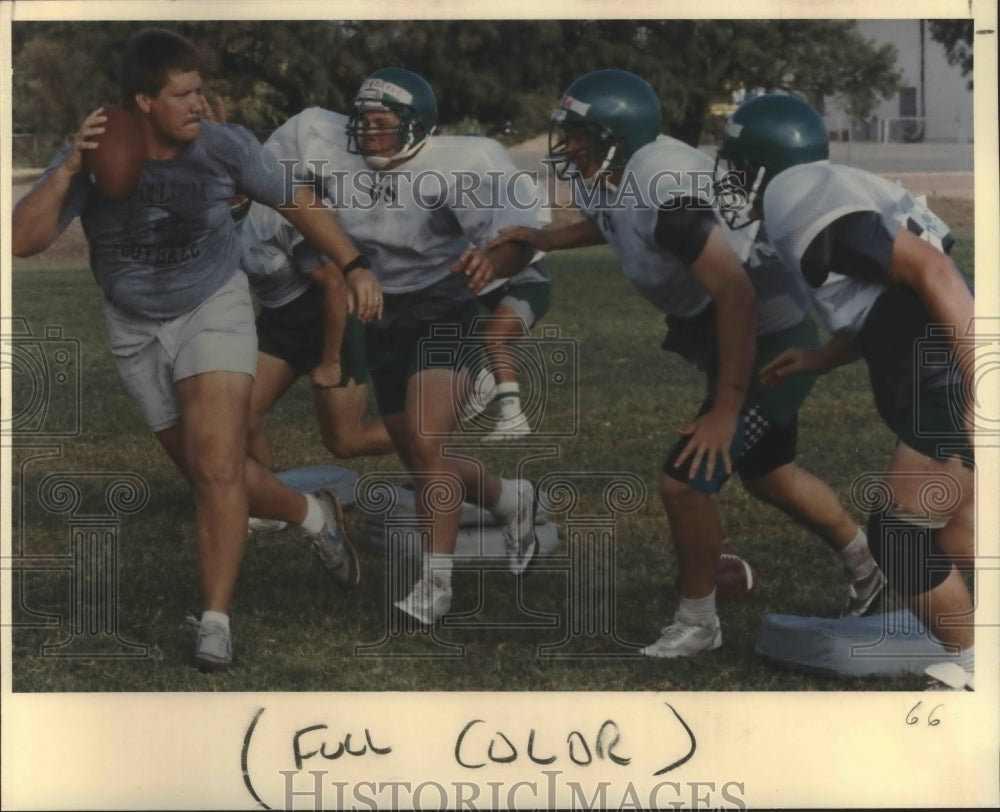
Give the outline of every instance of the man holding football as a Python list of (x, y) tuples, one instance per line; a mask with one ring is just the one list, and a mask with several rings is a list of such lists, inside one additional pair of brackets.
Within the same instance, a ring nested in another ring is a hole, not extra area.
[[(730, 116), (718, 152), (719, 165), (748, 206), (731, 210), (729, 217), (764, 221), (782, 263), (800, 273), (808, 285), (815, 309), (833, 338), (822, 348), (789, 348), (761, 369), (762, 380), (777, 387), (799, 375), (824, 373), (860, 357), (866, 362), (878, 413), (898, 439), (885, 481), (890, 497), (869, 515), (868, 533), (872, 548), (891, 586), (941, 643), (957, 656), (955, 661), (933, 664), (927, 673), (949, 688), (972, 690), (974, 682), (973, 605), (962, 570), (971, 570), (975, 556), (973, 458), (970, 423), (974, 372), (973, 294), (967, 281), (948, 255), (954, 240), (947, 225), (902, 187), (863, 170), (830, 163), (826, 122), (808, 103), (793, 96), (770, 94), (747, 100)], [(921, 342), (932, 344), (931, 361), (922, 362)]]
[(791, 379), (778, 389), (766, 390), (752, 382), (753, 367), (800, 343), (819, 345), (802, 285), (778, 262), (763, 233), (729, 231), (714, 207), (712, 160), (684, 143), (662, 136), (660, 102), (647, 81), (622, 70), (598, 70), (572, 82), (551, 119), (549, 158), (559, 175), (567, 179), (584, 219), (555, 229), (510, 229), (496, 242), (523, 241), (542, 251), (609, 243), (634, 289), (666, 316), (668, 331), (663, 347), (697, 365), (707, 376), (708, 394), (697, 416), (686, 427), (664, 463), (659, 486), (679, 564), (680, 604), (672, 622), (662, 629), (660, 638), (642, 650), (646, 656), (672, 658), (710, 651), (721, 646), (721, 629), (716, 611), (715, 576), (723, 541), (722, 519), (713, 496), (735, 470), (751, 494), (778, 507), (836, 549), (851, 581), (843, 615), (858, 616), (868, 611), (882, 589), (883, 577), (869, 554), (864, 532), (856, 526), (827, 485), (795, 464), (798, 410), (814, 380), (806, 375)]
[[(193, 663), (203, 670), (223, 670), (233, 662), (228, 612), (245, 546), (248, 512), (297, 524), (339, 585), (350, 588), (359, 580), (358, 559), (346, 536), (335, 495), (325, 492), (305, 497), (283, 486), (268, 470), (246, 457), (247, 415), (256, 361), (256, 342), (252, 304), (245, 275), (239, 272), (239, 253), (229, 200), (240, 193), (278, 210), (342, 269), (357, 262), (358, 252), (309, 189), (294, 188), (277, 162), (245, 131), (202, 120), (201, 55), (186, 39), (164, 29), (144, 29), (131, 37), (120, 60), (119, 81), (122, 102), (141, 127), (145, 159), (135, 191), (121, 199), (106, 198), (84, 170), (84, 155), (95, 148), (108, 120), (100, 108), (85, 119), (70, 145), (57, 155), (39, 182), (14, 210), (12, 220), (13, 254), (26, 257), (47, 249), (74, 218), (79, 215), (90, 245), (91, 268), (103, 294), (111, 346), (121, 377), (165, 451), (192, 486), (196, 499), (196, 528), (203, 609)], [(369, 270), (360, 269), (349, 281), (360, 319), (381, 313), (379, 285)]]
[[(463, 500), (486, 506), (502, 525), (511, 571), (520, 575), (530, 563), (539, 545), (534, 531), (535, 489), (527, 479), (501, 479), (478, 460), (447, 447), (470, 371), (480, 359), (482, 339), (471, 330), (481, 311), (475, 294), (496, 277), (510, 277), (525, 268), (534, 251), (516, 243), (489, 249), (488, 242), (505, 226), (537, 224), (537, 207), (515, 206), (506, 194), (516, 185), (515, 168), (501, 145), (491, 139), (432, 135), (437, 123), (437, 100), (431, 87), (421, 76), (403, 68), (384, 68), (369, 75), (358, 90), (351, 117), (310, 107), (287, 122), (269, 138), (269, 149), (283, 160), (291, 160), (300, 179), (316, 178), (349, 238), (368, 256), (385, 294), (383, 315), (366, 326), (366, 347), (376, 401), (395, 450), (415, 481), (417, 510), (432, 526), (420, 577), (410, 593), (393, 607), (404, 628), (431, 628), (449, 611), (451, 602), (452, 560)], [(449, 366), (433, 362), (435, 356), (453, 359)]]

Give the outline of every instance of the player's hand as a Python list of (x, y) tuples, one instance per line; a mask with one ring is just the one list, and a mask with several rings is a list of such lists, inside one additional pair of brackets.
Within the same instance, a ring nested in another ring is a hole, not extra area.
[(732, 464), (729, 451), (736, 429), (736, 424), (733, 417), (711, 410), (678, 431), (682, 434), (689, 435), (690, 439), (676, 461), (676, 467), (681, 468), (686, 462), (690, 463), (688, 479), (694, 479), (704, 460), (706, 466), (705, 481), (710, 481), (713, 477), (719, 457), (727, 474), (732, 474)]
[(488, 255), (476, 248), (472, 248), (463, 252), (456, 264), (452, 266), (452, 271), (466, 275), (469, 279), (469, 286), (475, 293), (479, 293), (484, 287), (496, 277), (496, 269)]
[(217, 96), (211, 106), (206, 96), (202, 96), (202, 104), (200, 112), (203, 119), (219, 123), (227, 123), (227, 109), (224, 101), (221, 96)]
[(520, 243), (529, 245), (537, 251), (548, 251), (549, 247), (547, 239), (549, 235), (546, 230), (522, 226), (511, 226), (500, 230), (495, 238), (490, 242), (488, 247), (492, 248), (509, 243)]
[(365, 323), (382, 317), (383, 311), (382, 289), (373, 272), (366, 268), (357, 268), (349, 273), (346, 279), (348, 290), (348, 313), (354, 313), (361, 322)]
[(74, 136), (71, 148), (62, 164), (67, 171), (75, 175), (83, 169), (83, 151), (96, 149), (98, 145), (96, 138), (105, 132), (105, 124), (108, 117), (103, 113), (104, 108), (100, 107), (90, 113), (80, 126)]
[(342, 374), (340, 360), (332, 361), (321, 361), (310, 371), (310, 383), (313, 389), (329, 389), (334, 388), (340, 385)]
[(789, 376), (800, 373), (821, 374), (828, 371), (824, 354), (821, 349), (791, 348), (783, 352), (762, 367), (759, 374), (762, 385), (769, 387), (774, 387), (784, 382)]

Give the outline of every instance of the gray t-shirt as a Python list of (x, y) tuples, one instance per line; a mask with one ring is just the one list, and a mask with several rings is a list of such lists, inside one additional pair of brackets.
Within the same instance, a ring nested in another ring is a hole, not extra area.
[[(228, 200), (240, 193), (273, 208), (291, 200), (292, 185), (283, 168), (246, 129), (204, 121), (199, 136), (176, 158), (163, 161), (147, 160), (135, 191), (122, 201), (111, 201), (99, 193), (87, 173), (79, 173), (74, 179), (60, 212), (59, 227), (62, 231), (79, 215), (90, 246), (90, 266), (107, 300), (137, 316), (156, 319), (170, 319), (189, 312), (214, 293), (238, 270), (240, 253)], [(68, 147), (58, 154), (46, 172), (46, 177), (63, 159)]]

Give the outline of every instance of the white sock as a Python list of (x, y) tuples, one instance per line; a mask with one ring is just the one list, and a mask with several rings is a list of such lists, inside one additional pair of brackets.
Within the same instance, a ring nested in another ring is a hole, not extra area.
[(869, 550), (867, 537), (864, 531), (858, 527), (857, 533), (850, 543), (845, 547), (838, 551), (838, 555), (851, 580), (857, 580), (870, 574), (876, 564)]
[(473, 385), (473, 388), (479, 398), (486, 402), (492, 401), (496, 393), (496, 382), (493, 374), (488, 368), (484, 367), (479, 370)]
[(227, 614), (214, 611), (203, 611), (201, 618), (201, 623), (204, 624), (211, 621), (221, 624), (228, 633), (229, 629), (229, 617)]
[(519, 479), (506, 479), (500, 478), (501, 486), (500, 495), (496, 502), (488, 508), (493, 517), (500, 522), (506, 522), (516, 515), (519, 507)]
[(521, 403), (519, 395), (519, 384), (516, 382), (507, 382), (498, 384), (496, 392), (499, 400), (500, 414), (501, 418), (514, 418), (521, 414)]
[(962, 668), (971, 674), (974, 673), (974, 646), (970, 646), (959, 653), (958, 661)]
[(300, 526), (307, 534), (314, 535), (320, 533), (323, 528), (325, 521), (325, 516), (319, 501), (311, 494), (305, 495), (307, 503), (307, 512), (305, 518)]
[(692, 599), (681, 597), (679, 607), (674, 618), (690, 625), (697, 625), (707, 628), (714, 626), (716, 614), (716, 593), (714, 589), (709, 595), (698, 599)]
[(453, 556), (441, 553), (434, 553), (424, 557), (424, 578), (430, 578), (431, 576), (438, 581), (447, 589), (451, 589), (453, 565)]

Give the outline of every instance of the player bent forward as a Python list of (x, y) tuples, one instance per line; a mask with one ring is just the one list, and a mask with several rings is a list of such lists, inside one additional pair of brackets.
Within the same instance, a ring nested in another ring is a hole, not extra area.
[(266, 207), (254, 203), (239, 224), (242, 264), (261, 309), (257, 319), (258, 345), (257, 373), (251, 397), (249, 447), (250, 457), (273, 470), (273, 450), (264, 425), (265, 414), (301, 375), (309, 375), (315, 410), (325, 448), (336, 457), (346, 459), (359, 456), (388, 454), (393, 447), (381, 420), (364, 421), (368, 390), (368, 368), (364, 342), (364, 325), (348, 310), (344, 277), (337, 265), (326, 261), (283, 217)]
[[(814, 382), (804, 375), (771, 392), (750, 383), (754, 362), (765, 363), (799, 341), (819, 345), (814, 325), (808, 317), (805, 290), (778, 261), (763, 235), (737, 234), (726, 229), (712, 202), (712, 159), (690, 146), (660, 135), (660, 102), (646, 81), (623, 70), (602, 70), (583, 75), (571, 85), (553, 114), (548, 158), (570, 182), (573, 195), (585, 216), (582, 221), (550, 230), (511, 229), (500, 238), (525, 241), (542, 251), (609, 243), (636, 291), (666, 315), (669, 332), (663, 346), (697, 365), (707, 376), (708, 394), (696, 418), (686, 428), (665, 461), (659, 486), (679, 564), (680, 604), (671, 624), (662, 629), (660, 639), (642, 650), (648, 656), (673, 658), (712, 650), (721, 646), (721, 627), (716, 613), (715, 572), (723, 541), (721, 517), (713, 497), (735, 469), (752, 495), (779, 508), (836, 549), (851, 581), (845, 615), (863, 615), (882, 589), (882, 577), (867, 548), (866, 536), (850, 519), (829, 486), (796, 465), (797, 411)], [(734, 249), (747, 256), (746, 270)]]
[[(974, 304), (970, 287), (947, 253), (954, 241), (946, 224), (900, 186), (863, 170), (830, 164), (827, 131), (822, 117), (804, 101), (790, 96), (766, 95), (745, 102), (728, 121), (719, 150), (719, 164), (729, 164), (749, 201), (749, 216), (764, 220), (781, 259), (806, 280), (816, 309), (833, 338), (824, 348), (787, 350), (764, 367), (762, 374), (767, 383), (778, 384), (800, 373), (823, 373), (860, 357), (866, 362), (878, 412), (898, 440), (885, 480), (891, 495), (891, 505), (870, 515), (867, 535), (890, 584), (940, 642), (958, 655), (958, 662), (935, 664), (927, 672), (950, 687), (972, 689), (974, 669), (972, 599), (961, 570), (972, 569), (975, 551), (973, 458), (966, 407), (972, 404), (973, 354), (969, 346)], [(943, 363), (919, 364), (918, 347), (932, 325), (949, 336)], [(928, 505), (923, 495), (936, 482), (954, 496), (950, 504)]]
[[(494, 277), (509, 277), (525, 268), (533, 251), (517, 244), (488, 249), (488, 242), (505, 226), (537, 223), (536, 211), (515, 207), (504, 197), (516, 170), (503, 148), (492, 139), (432, 136), (438, 120), (435, 94), (424, 78), (403, 68), (384, 68), (366, 77), (357, 94), (351, 119), (314, 107), (292, 118), (273, 135), (276, 155), (304, 162), (299, 174), (320, 173), (324, 196), (333, 206), (345, 231), (371, 263), (385, 294), (384, 315), (366, 326), (367, 353), (377, 404), (397, 454), (415, 481), (417, 511), (430, 525), (430, 538), (417, 585), (393, 607), (404, 626), (431, 626), (450, 610), (453, 555), (463, 500), (486, 506), (503, 526), (511, 570), (518, 575), (529, 565), (538, 548), (534, 528), (534, 487), (529, 481), (501, 479), (478, 460), (447, 448), (468, 369), (477, 359), (471, 327), (480, 313), (475, 294)], [(443, 355), (455, 359), (458, 367), (432, 363)], [(486, 206), (470, 204), (473, 199), (492, 201)], [(447, 328), (453, 334), (443, 339), (439, 328)], [(441, 183), (418, 183), (431, 176)]]
[[(342, 268), (359, 253), (308, 189), (294, 190), (277, 163), (247, 131), (201, 120), (207, 106), (201, 91), (202, 56), (189, 41), (167, 30), (146, 28), (129, 39), (121, 59), (119, 77), (122, 104), (133, 113), (141, 126), (147, 158), (134, 193), (119, 201), (103, 197), (83, 170), (83, 153), (94, 148), (107, 120), (100, 108), (84, 119), (71, 144), (57, 155), (41, 179), (12, 213), (13, 253), (26, 257), (48, 248), (77, 215), (90, 243), (91, 268), (103, 292), (111, 348), (123, 381), (161, 445), (194, 489), (202, 609), (193, 664), (204, 670), (223, 670), (233, 662), (228, 613), (245, 547), (248, 512), (301, 526), (309, 543), (341, 586), (352, 587), (360, 578), (357, 558), (344, 532), (334, 493), (303, 496), (283, 486), (268, 470), (246, 458), (247, 414), (256, 361), (256, 340), (251, 299), (245, 275), (239, 271), (239, 253), (228, 201), (240, 193), (278, 210)], [(379, 313), (377, 281), (367, 272), (351, 279), (362, 319)]]

